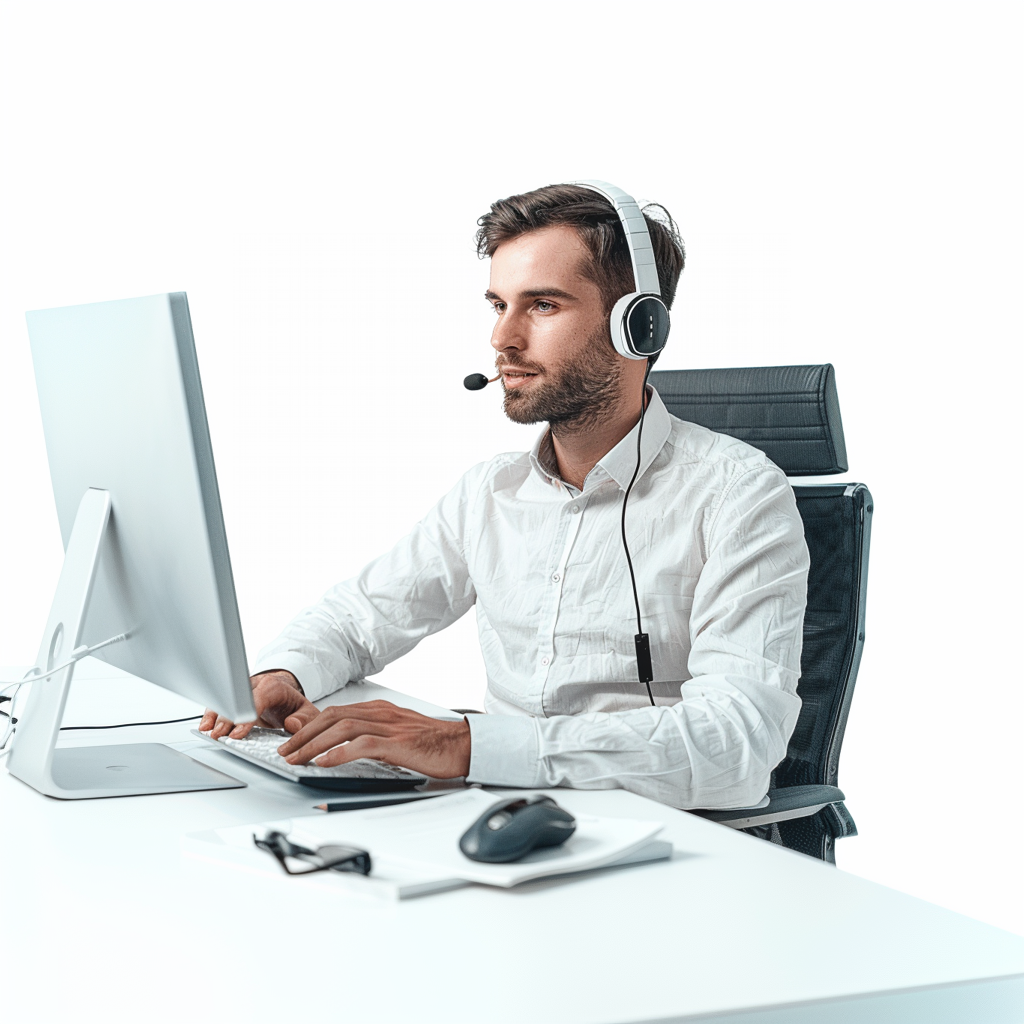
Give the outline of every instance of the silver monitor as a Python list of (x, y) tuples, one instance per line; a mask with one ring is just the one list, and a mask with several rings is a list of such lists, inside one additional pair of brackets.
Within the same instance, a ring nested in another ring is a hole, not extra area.
[(37, 677), (24, 704), (8, 762), (9, 771), (42, 792), (65, 799), (234, 787), (242, 784), (161, 743), (56, 748), (56, 740), (75, 661), (88, 648), (117, 637), (93, 656), (241, 721), (255, 717), (186, 294), (170, 294), (30, 312), (27, 319), (51, 475), (66, 557), (34, 670)]

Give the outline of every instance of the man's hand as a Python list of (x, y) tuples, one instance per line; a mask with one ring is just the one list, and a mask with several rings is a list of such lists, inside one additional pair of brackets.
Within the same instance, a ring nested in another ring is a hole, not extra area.
[(469, 773), (471, 745), (470, 729), (465, 719), (455, 722), (434, 719), (384, 701), (378, 701), (328, 707), (277, 749), (292, 764), (304, 764), (316, 757), (316, 765), (326, 767), (339, 765), (361, 758), (372, 758), (411, 769), (435, 778), (463, 777)]
[(320, 712), (304, 695), (297, 679), (292, 673), (282, 670), (276, 670), (255, 675), (250, 678), (254, 703), (258, 717), (255, 721), (236, 725), (231, 721), (211, 710), (207, 710), (199, 726), (200, 731), (210, 731), (211, 738), (218, 739), (226, 735), (236, 739), (245, 738), (254, 726), (273, 728), (283, 728), (294, 734), (317, 716)]

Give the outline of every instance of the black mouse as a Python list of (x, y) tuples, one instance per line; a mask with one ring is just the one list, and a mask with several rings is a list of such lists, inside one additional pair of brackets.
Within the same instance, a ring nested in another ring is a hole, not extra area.
[(563, 843), (574, 833), (576, 826), (575, 818), (545, 795), (502, 800), (490, 807), (461, 837), (459, 847), (467, 857), (476, 861), (492, 863), (503, 863), (518, 860), (536, 848), (557, 846)]

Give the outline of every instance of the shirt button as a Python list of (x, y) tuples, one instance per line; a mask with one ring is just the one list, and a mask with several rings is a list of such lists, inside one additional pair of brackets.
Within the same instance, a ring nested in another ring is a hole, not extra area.
[(578, 514), (580, 510), (579, 505), (573, 505), (571, 508), (571, 512), (574, 514)]
[(550, 659), (546, 656), (541, 659), (541, 664), (546, 667), (549, 663)]
[(554, 573), (552, 577), (553, 582), (557, 582), (561, 579), (560, 574), (556, 573)]

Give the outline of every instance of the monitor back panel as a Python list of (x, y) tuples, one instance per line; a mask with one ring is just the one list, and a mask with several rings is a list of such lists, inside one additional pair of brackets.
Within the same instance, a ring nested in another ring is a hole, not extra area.
[(103, 649), (96, 657), (239, 720), (253, 718), (248, 673), (187, 301), (183, 292), (110, 302), (29, 312), (27, 318), (52, 482), (63, 541), (67, 545), (81, 498), (88, 488), (103, 488), (111, 493), (112, 511), (82, 642), (91, 644), (128, 630), (130, 640)]

